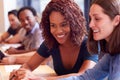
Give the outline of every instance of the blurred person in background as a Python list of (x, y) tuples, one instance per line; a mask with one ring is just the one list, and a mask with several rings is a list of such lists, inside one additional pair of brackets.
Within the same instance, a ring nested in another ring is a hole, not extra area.
[[(1, 64), (22, 64), (26, 62), (34, 53), (30, 51), (36, 51), (42, 42), (43, 40), (41, 32), (38, 21), (37, 22), (37, 17), (36, 10), (32, 7), (22, 7), (18, 12), (18, 17), (20, 21), (22, 26), (27, 32), (27, 33), (24, 38), (22, 42), (20, 47), (16, 48), (11, 47), (5, 52), (11, 55), (5, 57), (1, 60)], [(22, 33), (23, 31), (21, 30), (20, 32)]]
[[(29, 52), (37, 50), (40, 45), (41, 44), (43, 40), (41, 32), (42, 32), (39, 26), (39, 24), (37, 20), (37, 15), (36, 10), (32, 7), (22, 7), (18, 12), (18, 19), (20, 20), (21, 24), (22, 27), (26, 30), (26, 34), (22, 42), (20, 47), (16, 48), (14, 48), (12, 47), (7, 50), (7, 53), (10, 54), (18, 54), (22, 53)], [(22, 30), (21, 33), (23, 32)]]
[[(0, 43), (4, 42), (5, 43), (17, 43), (22, 42), (23, 38), (24, 38), (25, 32), (19, 33), (20, 29), (22, 28), (19, 20), (17, 16), (18, 11), (16, 10), (12, 10), (8, 12), (8, 17), (10, 24), (10, 26), (8, 30), (6, 31), (8, 32), (4, 32), (0, 37)], [(11, 38), (11, 36), (12, 36), (12, 37)]]

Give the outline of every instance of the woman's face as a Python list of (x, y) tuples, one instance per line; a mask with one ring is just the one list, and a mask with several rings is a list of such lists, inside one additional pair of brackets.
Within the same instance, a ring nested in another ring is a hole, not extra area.
[(109, 41), (110, 36), (113, 31), (115, 27), (114, 25), (115, 25), (114, 21), (110, 19), (110, 17), (104, 13), (102, 8), (98, 5), (97, 4), (93, 4), (90, 9), (89, 16), (90, 14), (91, 21), (90, 19), (90, 24), (89, 25), (93, 32), (93, 36), (94, 40), (99, 40), (106, 39), (104, 40)]
[(50, 31), (53, 36), (58, 42), (59, 44), (63, 44), (70, 40), (70, 27), (69, 22), (65, 20), (64, 16), (60, 14), (62, 13), (54, 11), (50, 14), (49, 18), (50, 22)]
[(18, 28), (20, 23), (17, 17), (18, 16), (16, 16), (13, 14), (9, 14), (8, 17), (11, 27), (14, 29)]

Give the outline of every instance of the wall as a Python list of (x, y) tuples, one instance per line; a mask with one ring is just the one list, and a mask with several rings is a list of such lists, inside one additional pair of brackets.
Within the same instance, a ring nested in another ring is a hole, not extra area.
[(9, 26), (8, 15), (7, 16), (8, 11), (13, 10), (11, 9), (16, 9), (16, 0), (0, 0), (0, 33), (1, 33), (7, 30)]

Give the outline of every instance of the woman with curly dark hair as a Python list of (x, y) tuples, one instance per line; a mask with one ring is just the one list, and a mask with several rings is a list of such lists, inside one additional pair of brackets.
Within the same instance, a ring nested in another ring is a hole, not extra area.
[[(44, 41), (40, 47), (35, 55), (26, 63), (21, 67), (32, 71), (33, 70), (38, 66), (47, 58), (51, 55), (53, 59), (54, 70), (60, 78), (60, 75), (64, 75), (61, 77), (64, 77), (72, 75), (77, 75), (75, 74), (69, 74), (72, 73), (76, 73), (83, 74), (85, 71), (86, 70), (93, 67), (96, 63), (98, 59), (98, 56), (96, 55), (92, 55), (87, 51), (86, 44), (86, 39), (87, 41), (86, 33), (87, 35), (85, 24), (85, 20), (81, 11), (78, 6), (74, 1), (70, 0), (53, 0), (47, 5), (42, 15), (41, 24), (42, 33), (43, 35)], [(27, 74), (24, 69), (20, 69), (16, 71), (11, 73), (11, 77), (13, 74), (18, 76), (18, 78), (23, 79), (27, 77), (28, 78), (32, 77), (30, 76), (22, 76)], [(26, 74), (18, 74), (21, 73), (21, 72)], [(55, 79), (55, 77), (51, 78), (54, 79)], [(51, 79), (50, 77), (47, 79)], [(27, 73), (30, 74), (31, 76), (31, 73)], [(17, 74), (14, 73), (17, 72)], [(68, 74), (70, 75), (65, 75)]]

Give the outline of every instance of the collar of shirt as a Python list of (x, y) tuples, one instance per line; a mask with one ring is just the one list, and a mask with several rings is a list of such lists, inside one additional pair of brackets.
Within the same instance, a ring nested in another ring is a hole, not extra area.
[(30, 33), (33, 34), (34, 33), (36, 28), (40, 29), (39, 28), (39, 23), (36, 22), (35, 25)]

